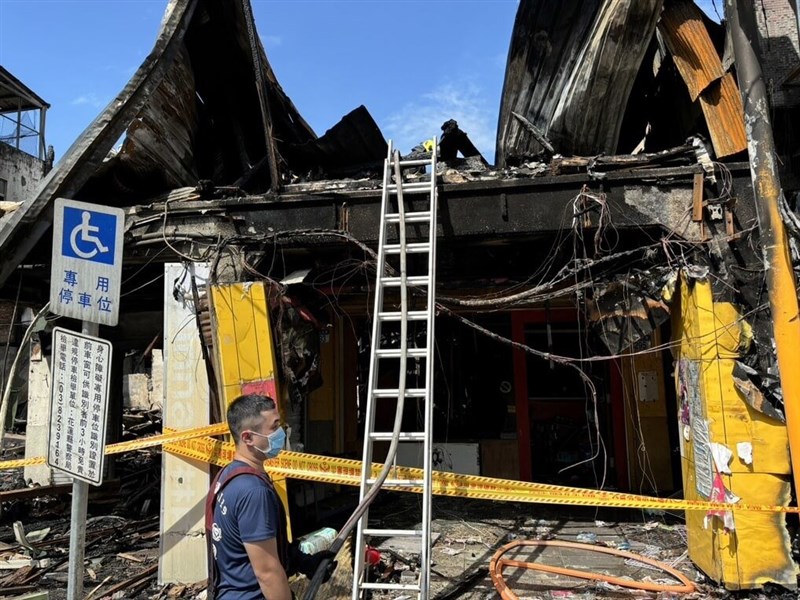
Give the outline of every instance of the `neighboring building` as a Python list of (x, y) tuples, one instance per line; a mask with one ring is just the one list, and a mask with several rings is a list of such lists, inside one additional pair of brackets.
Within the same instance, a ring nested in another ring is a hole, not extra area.
[(756, 17), (759, 34), (759, 42), (763, 77), (772, 103), (771, 117), (773, 121), (776, 144), (783, 163), (782, 180), (785, 190), (791, 192), (800, 189), (800, 156), (794, 143), (800, 130), (800, 38), (798, 34), (797, 0), (762, 0), (757, 6)]
[[(21, 203), (34, 197), (38, 189), (38, 185), (52, 166), (52, 157), (48, 158), (45, 143), (45, 122), (46, 112), (50, 105), (31, 90), (4, 68), (0, 65), (0, 202)], [(0, 209), (0, 216), (11, 207), (6, 205), (5, 210)]]
[(794, 0), (762, 0), (756, 14), (760, 40), (762, 70), (767, 88), (775, 108), (800, 105), (800, 91), (797, 87), (800, 83), (798, 79), (800, 68), (800, 42), (798, 38), (798, 20)]

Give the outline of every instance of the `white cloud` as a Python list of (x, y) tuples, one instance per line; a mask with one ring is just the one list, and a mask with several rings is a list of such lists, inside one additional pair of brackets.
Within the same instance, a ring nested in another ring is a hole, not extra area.
[(430, 92), (422, 94), (419, 101), (410, 102), (384, 120), (383, 129), (396, 147), (402, 152), (407, 152), (418, 143), (435, 135), (441, 137), (441, 125), (449, 119), (455, 119), (461, 129), (465, 131), (487, 160), (493, 162), (496, 133), (496, 108), (491, 106), (483, 89), (474, 82), (466, 80), (445, 82)]
[(79, 96), (73, 99), (69, 104), (77, 106), (82, 105), (87, 105), (96, 108), (101, 108), (104, 104), (97, 96), (95, 93), (87, 93)]

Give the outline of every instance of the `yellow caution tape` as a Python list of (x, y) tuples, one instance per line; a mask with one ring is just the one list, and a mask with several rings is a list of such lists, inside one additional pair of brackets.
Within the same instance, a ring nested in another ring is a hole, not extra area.
[[(800, 513), (800, 508), (794, 507), (745, 504), (724, 504), (698, 500), (668, 499), (605, 491), (435, 471), (432, 477), (432, 490), (435, 495), (490, 500), (567, 505), (664, 510), (689, 510), (708, 511), (713, 510), (782, 513)], [(168, 431), (160, 435), (110, 445), (105, 449), (108, 455), (162, 445), (165, 451), (202, 462), (223, 466), (232, 460), (235, 449), (232, 443), (215, 439), (209, 436), (228, 434), (227, 424), (216, 424), (183, 431)], [(279, 457), (265, 461), (265, 467), (273, 478), (291, 478), (333, 484), (357, 486), (361, 485), (361, 461), (285, 451)], [(405, 467), (394, 467), (389, 478), (396, 480), (420, 480), (424, 477), (421, 469)], [(10, 469), (46, 463), (44, 456), (28, 459), (0, 461), (0, 470)], [(422, 487), (392, 487), (398, 491), (421, 493)], [(377, 475), (383, 465), (373, 464), (373, 477)]]
[[(794, 507), (745, 504), (724, 504), (698, 500), (666, 499), (638, 495), (518, 481), (434, 471), (432, 478), (432, 492), (437, 495), (477, 499), (566, 505), (665, 510), (723, 510), (780, 513), (800, 513), (800, 508)], [(272, 477), (284, 477), (332, 484), (357, 486), (361, 484), (361, 461), (283, 451), (279, 457), (265, 462), (265, 467)], [(234, 444), (217, 440), (195, 438), (165, 445), (164, 449), (171, 453), (204, 462), (224, 466), (233, 458)], [(398, 467), (391, 470), (390, 479), (419, 480), (424, 476), (421, 469)], [(394, 487), (398, 491), (421, 493), (421, 487)], [(377, 475), (383, 465), (373, 463), (373, 476)]]
[(122, 453), (145, 448), (202, 437), (229, 434), (229, 429), (226, 423), (220, 423), (178, 432), (178, 431), (169, 430), (165, 433), (131, 441), (112, 444), (106, 447), (106, 454), (113, 454)]
[[(226, 423), (220, 423), (178, 432), (174, 431), (126, 442), (115, 443), (107, 446), (105, 450), (105, 454), (117, 454), (195, 438), (216, 435), (222, 435), (230, 432)], [(34, 458), (0, 461), (0, 471), (47, 463), (45, 457), (34, 457)]]

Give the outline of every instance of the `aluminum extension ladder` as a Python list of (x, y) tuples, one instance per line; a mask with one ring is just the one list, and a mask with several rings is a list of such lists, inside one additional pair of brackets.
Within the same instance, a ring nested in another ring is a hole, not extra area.
[[(394, 467), (381, 487), (386, 490), (408, 487), (422, 487), (421, 528), (412, 530), (375, 529), (368, 526), (369, 511), (365, 512), (358, 524), (355, 553), (353, 600), (363, 600), (372, 591), (404, 596), (415, 595), (422, 600), (427, 600), (430, 580), (431, 546), (433, 375), (434, 332), (437, 201), (436, 175), (438, 140), (434, 139), (433, 150), (430, 157), (419, 160), (402, 160), (390, 141), (388, 155), (385, 161), (372, 330), (372, 337), (367, 397), (360, 499), (364, 498), (375, 481), (371, 467), (374, 442), (392, 442), (393, 431), (375, 431), (376, 404), (383, 402), (418, 402), (418, 411), (423, 415), (424, 427), (422, 431), (400, 431), (398, 442), (423, 442), (423, 480), (397, 479)], [(420, 566), (417, 581), (413, 583), (368, 582), (365, 554), (368, 537), (417, 537), (420, 549)], [(379, 388), (379, 369), (386, 359), (399, 359), (398, 388)], [(417, 359), (424, 387), (406, 387), (408, 358)], [(409, 287), (419, 288), (426, 294), (426, 310), (409, 310)], [(417, 181), (404, 181), (403, 169), (425, 167), (427, 177)], [(414, 231), (427, 231), (427, 241), (406, 243), (406, 233), (409, 228)], [(399, 323), (399, 348), (386, 348), (385, 340), (395, 334)], [(417, 329), (414, 347), (409, 348), (408, 326), (411, 321)], [(409, 255), (423, 255), (414, 257), (414, 274), (408, 275)], [(399, 291), (400, 311), (397, 310), (395, 291)], [(399, 270), (392, 262), (399, 261)]]

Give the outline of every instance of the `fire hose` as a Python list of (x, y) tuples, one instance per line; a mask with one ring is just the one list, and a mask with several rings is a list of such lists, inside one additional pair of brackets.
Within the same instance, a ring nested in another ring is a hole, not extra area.
[[(696, 590), (695, 586), (685, 575), (668, 565), (647, 557), (613, 548), (556, 540), (539, 541), (535, 540), (516, 540), (503, 546), (495, 553), (490, 562), (489, 572), (495, 587), (503, 600), (519, 600), (518, 596), (509, 588), (503, 577), (503, 570), (508, 567), (523, 568), (570, 577), (603, 582), (632, 589), (648, 591), (678, 593), (690, 593)], [(621, 578), (605, 574), (571, 568), (563, 568), (545, 564), (506, 559), (502, 557), (507, 551), (524, 546), (540, 547), (545, 546), (581, 550), (611, 555), (632, 560), (652, 566), (666, 573), (680, 582), (680, 584), (665, 584)]]

